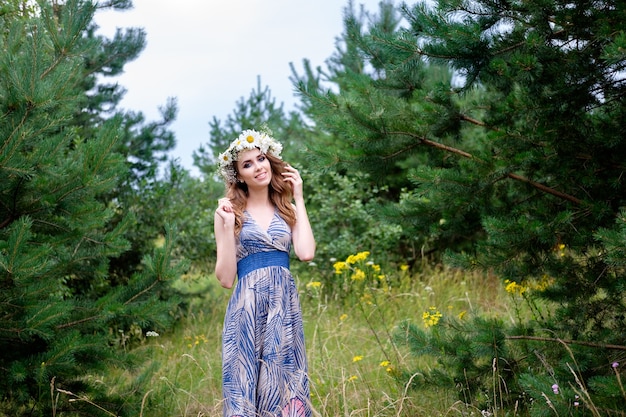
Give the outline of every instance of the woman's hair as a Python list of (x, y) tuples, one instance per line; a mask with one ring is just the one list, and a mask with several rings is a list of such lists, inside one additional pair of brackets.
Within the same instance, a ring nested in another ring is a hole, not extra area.
[[(269, 196), (270, 200), (277, 209), (279, 214), (290, 227), (294, 227), (296, 222), (296, 213), (291, 203), (292, 197), (291, 185), (285, 181), (282, 175), (287, 164), (279, 158), (269, 153), (264, 154), (270, 163), (272, 174), (272, 178), (269, 187)], [(235, 234), (239, 236), (243, 223), (243, 218), (247, 200), (248, 192), (248, 187), (244, 182), (237, 182), (227, 185), (227, 197), (232, 203), (235, 216)], [(237, 173), (237, 161), (232, 162)]]

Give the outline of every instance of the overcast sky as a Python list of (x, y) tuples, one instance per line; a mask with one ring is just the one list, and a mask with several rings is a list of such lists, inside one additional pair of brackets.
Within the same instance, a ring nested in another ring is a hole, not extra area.
[[(189, 170), (192, 166), (192, 152), (209, 140), (209, 122), (215, 117), (223, 121), (230, 114), (241, 97), (247, 98), (257, 84), (257, 77), (261, 77), (261, 88), (268, 86), (277, 102), (284, 103), (286, 110), (291, 110), (297, 101), (290, 79), (290, 62), (301, 72), (303, 59), (309, 59), (314, 66), (323, 65), (335, 50), (336, 39), (343, 31), (343, 11), (349, 0), (134, 0), (134, 9), (124, 12), (98, 11), (95, 18), (101, 34), (112, 36), (117, 27), (143, 27), (147, 34), (147, 47), (135, 61), (127, 64), (125, 73), (116, 80), (128, 90), (121, 106), (126, 109), (143, 112), (149, 120), (159, 119), (158, 107), (164, 105), (168, 97), (177, 97), (179, 109), (177, 120), (172, 126), (178, 145), (172, 154)], [(377, 12), (379, 0), (354, 0), (355, 6), (363, 5), (369, 12)]]

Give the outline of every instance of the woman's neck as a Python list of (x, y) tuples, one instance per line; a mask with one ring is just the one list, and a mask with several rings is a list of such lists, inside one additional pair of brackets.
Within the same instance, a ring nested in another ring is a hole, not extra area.
[(267, 189), (262, 190), (249, 190), (247, 198), (246, 205), (248, 207), (252, 206), (256, 207), (271, 206), (272, 204), (269, 197), (269, 193)]

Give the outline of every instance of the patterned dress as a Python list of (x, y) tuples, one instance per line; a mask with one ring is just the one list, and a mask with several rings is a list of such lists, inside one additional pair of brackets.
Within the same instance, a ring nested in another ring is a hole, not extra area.
[(298, 295), (294, 280), (289, 270), (289, 253), (291, 245), (291, 228), (276, 212), (268, 230), (263, 230), (247, 212), (245, 216), (237, 247), (238, 279), (227, 308), (224, 321), (222, 357), (223, 363), (223, 376), (224, 416), (259, 417), (311, 417), (309, 387), (302, 318)]

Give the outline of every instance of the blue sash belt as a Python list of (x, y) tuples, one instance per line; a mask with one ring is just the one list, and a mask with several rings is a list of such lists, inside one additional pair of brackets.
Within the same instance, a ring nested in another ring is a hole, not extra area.
[(289, 268), (289, 253), (282, 251), (276, 250), (274, 251), (253, 253), (243, 258), (237, 262), (237, 274), (240, 279), (253, 271), (260, 268), (274, 266)]

